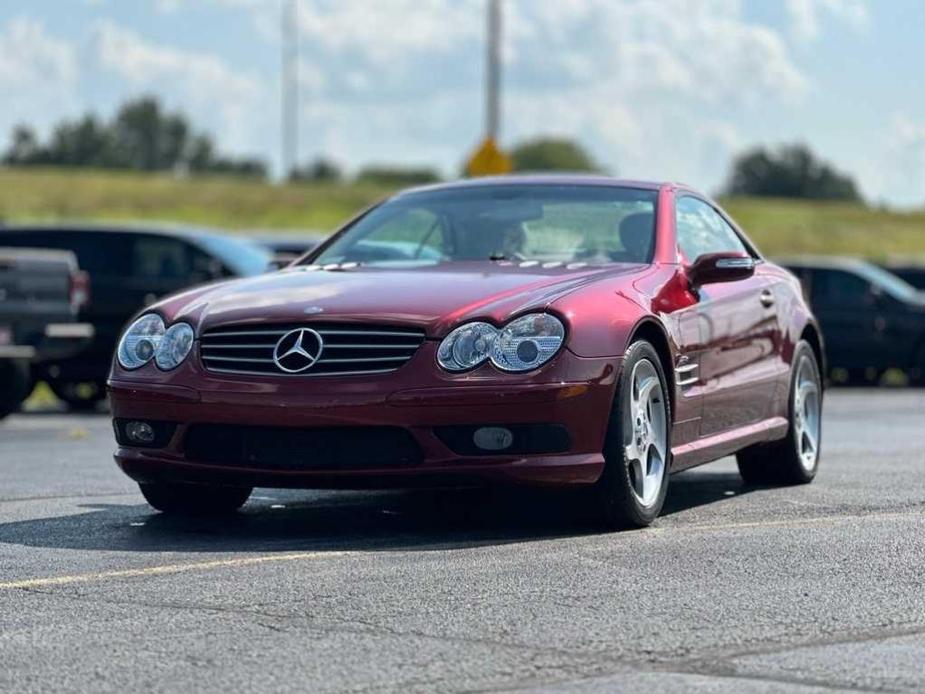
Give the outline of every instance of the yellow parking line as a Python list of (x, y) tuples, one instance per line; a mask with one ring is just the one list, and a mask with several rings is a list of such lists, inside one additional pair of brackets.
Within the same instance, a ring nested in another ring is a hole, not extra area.
[(306, 552), (209, 561), (193, 563), (164, 565), (133, 569), (118, 570), (81, 574), (28, 579), (0, 583), (0, 589), (36, 588), (58, 586), (114, 579), (166, 575), (197, 571), (205, 571), (222, 568), (239, 567), (262, 564), (342, 557), (356, 552), (333, 551), (331, 552)]

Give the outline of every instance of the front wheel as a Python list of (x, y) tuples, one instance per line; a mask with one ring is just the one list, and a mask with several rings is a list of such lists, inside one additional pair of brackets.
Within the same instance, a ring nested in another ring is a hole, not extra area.
[(226, 487), (186, 484), (143, 483), (139, 485), (142, 494), (148, 503), (157, 510), (168, 514), (185, 515), (220, 515), (232, 513), (245, 504), (253, 489), (248, 487)]
[(781, 440), (752, 446), (738, 453), (737, 460), (740, 473), (746, 483), (760, 485), (784, 485), (805, 484), (811, 482), (817, 473), (820, 451), (821, 431), (822, 389), (819, 367), (813, 350), (807, 342), (801, 340), (795, 349), (789, 395), (789, 426), (787, 436)]
[(670, 461), (670, 438), (671, 416), (665, 376), (657, 353), (650, 343), (638, 340), (627, 350), (609, 423), (604, 452), (605, 469), (594, 490), (599, 517), (607, 526), (621, 528), (644, 527), (652, 523), (660, 512), (666, 496)]

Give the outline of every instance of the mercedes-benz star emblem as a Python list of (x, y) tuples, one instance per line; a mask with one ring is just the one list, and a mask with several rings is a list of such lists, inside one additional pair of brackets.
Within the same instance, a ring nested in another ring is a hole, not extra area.
[(290, 374), (301, 373), (311, 368), (319, 359), (323, 350), (323, 341), (319, 333), (309, 328), (300, 328), (288, 332), (280, 338), (274, 349), (273, 360), (279, 369)]

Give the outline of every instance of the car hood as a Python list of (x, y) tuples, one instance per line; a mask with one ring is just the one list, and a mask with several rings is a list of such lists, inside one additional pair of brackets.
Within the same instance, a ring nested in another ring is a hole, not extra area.
[(479, 318), (501, 323), (515, 315), (531, 309), (541, 310), (567, 293), (605, 277), (637, 272), (645, 268), (639, 265), (577, 266), (545, 266), (513, 263), (507, 264), (481, 262), (447, 264), (409, 269), (361, 267), (345, 270), (325, 270), (314, 268), (292, 268), (275, 273), (223, 283), (185, 293), (166, 300), (157, 306), (169, 321), (183, 319), (196, 324), (199, 332), (219, 326), (247, 324), (301, 322), (310, 316), (312, 320), (352, 320), (409, 325), (423, 328), (429, 336), (441, 336), (461, 321)]

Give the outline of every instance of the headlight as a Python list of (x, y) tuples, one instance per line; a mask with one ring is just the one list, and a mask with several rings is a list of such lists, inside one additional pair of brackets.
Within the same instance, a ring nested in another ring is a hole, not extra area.
[(459, 327), (452, 331), (441, 343), (438, 349), (437, 359), (440, 366), (449, 371), (457, 372), (467, 370), (477, 366), (489, 358), (492, 345), (498, 334), (498, 330), (490, 324), (482, 322), (473, 322)]
[(155, 360), (158, 367), (164, 370), (169, 370), (175, 368), (186, 358), (190, 351), (194, 340), (194, 330), (189, 324), (181, 322), (173, 325), (167, 330), (160, 343), (155, 356)]
[(493, 343), (490, 357), (494, 366), (504, 371), (528, 371), (538, 367), (553, 357), (563, 344), (565, 333), (564, 327), (560, 320), (552, 315), (543, 313), (525, 315), (509, 323), (502, 329)]
[(117, 352), (117, 358), (122, 367), (129, 369), (137, 369), (149, 362), (157, 352), (165, 333), (165, 325), (162, 319), (157, 314), (148, 314), (136, 320), (126, 331), (120, 341)]

